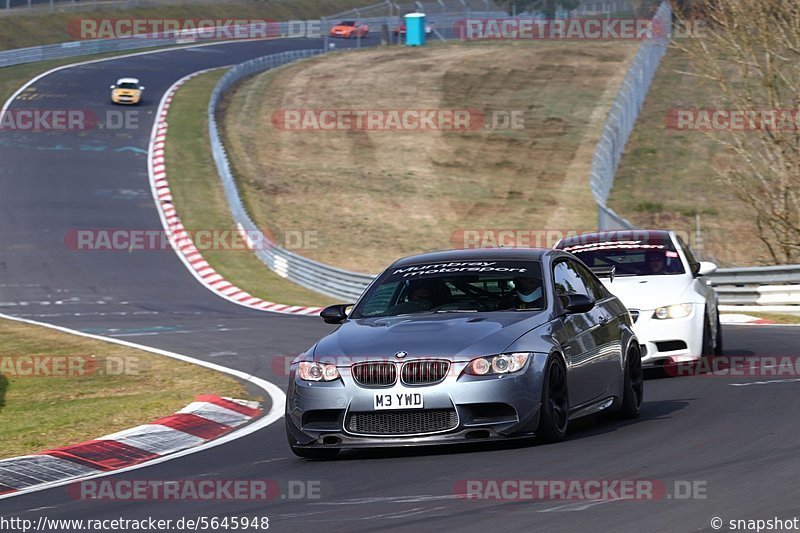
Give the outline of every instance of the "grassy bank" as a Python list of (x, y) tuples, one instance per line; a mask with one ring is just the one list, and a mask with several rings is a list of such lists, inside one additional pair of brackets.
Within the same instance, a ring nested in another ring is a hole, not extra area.
[[(12, 321), (0, 319), (0, 458), (16, 456), (81, 442), (145, 423), (173, 413), (191, 403), (198, 394), (212, 394), (248, 399), (248, 394), (241, 384), (228, 376), (194, 365), (124, 347)], [(56, 361), (58, 356), (68, 356), (65, 364), (73, 370), (59, 375), (45, 375), (47, 369), (59, 374), (59, 364), (45, 362), (47, 356)], [(20, 363), (26, 355), (43, 364), (31, 376), (27, 375), (30, 365)]]
[(726, 131), (706, 132), (695, 130), (678, 130), (667, 126), (665, 118), (670, 110), (713, 108), (716, 89), (707, 82), (685, 73), (692, 70), (686, 55), (678, 50), (670, 49), (657, 73), (619, 167), (609, 203), (612, 208), (639, 227), (666, 228), (693, 233), (698, 214), (703, 232), (702, 255), (724, 266), (754, 265), (768, 262), (767, 251), (758, 238), (755, 220), (743, 202), (719, 180), (717, 170), (731, 164), (731, 160), (715, 139), (715, 135), (725, 138)]
[[(236, 226), (231, 216), (221, 183), (210, 150), (210, 143), (207, 132), (207, 107), (213, 87), (224, 72), (220, 70), (193, 78), (179, 90), (170, 108), (168, 137), (165, 155), (169, 182), (173, 197), (173, 202), (184, 226), (189, 230), (235, 230)], [(273, 273), (249, 250), (203, 250), (203, 256), (216, 271), (242, 289), (254, 295), (273, 302), (296, 305), (321, 305), (332, 303), (330, 299), (301, 287)]]
[[(232, 97), (224, 118), (224, 135), (246, 205), (260, 227), (280, 236), (290, 232), (318, 231), (317, 245), (299, 251), (304, 255), (351, 270), (374, 273), (398, 256), (434, 249), (463, 246), (459, 231), (476, 229), (577, 230), (594, 229), (596, 212), (588, 183), (589, 165), (600, 130), (637, 44), (618, 42), (506, 42), (502, 43), (439, 44), (419, 49), (375, 49), (319, 58), (260, 75), (242, 84)], [(478, 110), (490, 121), (507, 113), (522, 113), (522, 128), (484, 127), (467, 131), (353, 131), (286, 131), (273, 124), (274, 115), (288, 109), (383, 110)]]

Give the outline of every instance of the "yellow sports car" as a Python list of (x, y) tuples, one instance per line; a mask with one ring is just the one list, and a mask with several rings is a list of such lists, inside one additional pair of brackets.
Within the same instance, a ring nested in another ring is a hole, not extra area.
[(111, 99), (114, 104), (136, 105), (140, 103), (142, 99), (142, 93), (146, 87), (140, 85), (139, 79), (133, 78), (120, 78), (115, 84), (110, 86), (111, 92)]

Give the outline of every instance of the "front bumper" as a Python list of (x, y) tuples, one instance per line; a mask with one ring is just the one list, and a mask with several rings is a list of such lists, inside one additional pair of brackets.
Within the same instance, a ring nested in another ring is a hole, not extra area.
[(633, 329), (642, 347), (642, 363), (644, 367), (658, 367), (668, 363), (676, 363), (696, 361), (701, 357), (702, 350), (704, 308), (701, 304), (693, 304), (691, 313), (687, 317), (661, 320), (653, 318), (654, 309), (639, 310), (639, 315), (633, 325)]
[(112, 94), (111, 99), (114, 104), (129, 105), (135, 105), (140, 103), (141, 98), (141, 94)]
[[(460, 376), (466, 363), (452, 363), (450, 371), (444, 381), (434, 385), (408, 386), (399, 383), (389, 388), (359, 386), (346, 371), (339, 380), (326, 383), (301, 381), (292, 370), (287, 396), (286, 415), (287, 436), (292, 446), (304, 448), (349, 448), (415, 446), (508, 439), (532, 436), (538, 424), (541, 401), (542, 377), (546, 354), (535, 354), (529, 360), (524, 370), (513, 375), (485, 377)], [(441, 430), (410, 433), (368, 433), (353, 431), (353, 416), (414, 416), (446, 411), (455, 411), (455, 423)], [(373, 401), (375, 393), (423, 394), (424, 409), (374, 410)]]

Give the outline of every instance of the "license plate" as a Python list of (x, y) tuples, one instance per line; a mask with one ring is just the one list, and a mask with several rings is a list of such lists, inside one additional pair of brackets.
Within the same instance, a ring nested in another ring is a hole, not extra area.
[(374, 398), (374, 410), (407, 409), (419, 409), (423, 408), (423, 395), (420, 393), (375, 393)]

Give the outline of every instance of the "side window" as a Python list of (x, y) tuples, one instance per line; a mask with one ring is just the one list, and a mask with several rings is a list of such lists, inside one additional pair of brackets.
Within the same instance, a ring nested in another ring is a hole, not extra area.
[(576, 265), (579, 274), (588, 290), (588, 294), (593, 297), (595, 301), (599, 301), (605, 299), (607, 295), (606, 291), (602, 284), (587, 268), (582, 265)]
[(554, 278), (556, 294), (561, 295), (573, 293), (578, 294), (583, 294), (588, 296), (592, 296), (577, 270), (577, 265), (573, 262), (564, 260), (556, 264), (554, 268)]

